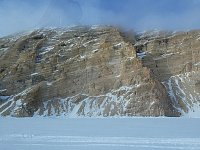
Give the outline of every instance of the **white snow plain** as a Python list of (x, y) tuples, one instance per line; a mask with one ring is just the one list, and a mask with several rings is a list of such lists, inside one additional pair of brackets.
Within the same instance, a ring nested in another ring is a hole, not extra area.
[(95, 150), (166, 150), (200, 150), (200, 118), (134, 118), (63, 118), (36, 117), (30, 118), (20, 118), (0, 117), (0, 149), (3, 150)]

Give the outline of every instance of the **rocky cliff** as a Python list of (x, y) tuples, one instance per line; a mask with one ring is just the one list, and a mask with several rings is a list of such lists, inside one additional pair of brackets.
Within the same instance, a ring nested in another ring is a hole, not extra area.
[(6, 37), (0, 39), (0, 113), (3, 117), (8, 115), (13, 116), (20, 117), (40, 115), (40, 116), (61, 115), (70, 117), (85, 116), (89, 117), (92, 116), (179, 116), (199, 106), (200, 96), (199, 97), (200, 85), (199, 73), (200, 61), (200, 31), (195, 31), (175, 33), (168, 32), (154, 31), (146, 32), (133, 35), (129, 33), (124, 32), (118, 28), (109, 26), (94, 26), (90, 27), (75, 27), (63, 29), (41, 29), (26, 33), (13, 35)]

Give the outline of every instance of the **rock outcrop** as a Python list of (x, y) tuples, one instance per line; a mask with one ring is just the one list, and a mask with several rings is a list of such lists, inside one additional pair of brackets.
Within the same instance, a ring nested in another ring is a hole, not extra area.
[(140, 49), (145, 52), (146, 57), (142, 58), (143, 65), (152, 70), (154, 77), (164, 84), (175, 108), (182, 114), (188, 113), (190, 111), (194, 112), (196, 108), (199, 109), (200, 103), (200, 91), (199, 87), (200, 73), (200, 30), (193, 30), (195, 31), (181, 32), (176, 33), (164, 32), (159, 32), (152, 34), (154, 32), (138, 35), (138, 41), (135, 45), (137, 49)]
[(198, 104), (200, 87), (199, 72), (200, 31), (182, 32), (178, 33), (162, 32), (152, 32), (133, 35), (128, 34), (117, 28), (109, 26), (93, 26), (91, 27), (74, 27), (66, 29), (46, 29), (36, 30), (32, 32), (6, 37), (0, 39), (0, 115), (5, 116), (9, 115), (12, 116), (21, 117), (38, 115), (43, 116), (58, 115), (62, 115), (70, 117), (83, 116), (91, 117), (92, 116), (179, 116), (187, 112), (193, 108), (194, 104)]

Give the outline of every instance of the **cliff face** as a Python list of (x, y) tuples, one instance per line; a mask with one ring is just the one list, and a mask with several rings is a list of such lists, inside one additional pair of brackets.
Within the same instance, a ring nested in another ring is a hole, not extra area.
[(46, 29), (36, 30), (32, 32), (3, 38), (0, 39), (0, 114), (3, 116), (9, 115), (19, 117), (39, 115), (45, 116), (56, 115), (63, 115), (71, 117), (80, 116), (161, 116), (179, 116), (193, 108), (193, 105), (198, 103), (200, 86), (199, 82), (199, 49), (200, 43), (198, 39), (200, 35), (200, 31), (194, 31), (186, 33), (143, 33), (132, 37), (117, 28), (108, 26), (96, 27), (75, 27), (67, 29)]
[(150, 34), (145, 34), (138, 36), (138, 41), (135, 46), (141, 49), (146, 52), (146, 57), (144, 57), (142, 61), (144, 65), (152, 70), (154, 77), (164, 84), (174, 107), (178, 109), (182, 114), (187, 113), (190, 111), (197, 111), (194, 109), (199, 109), (200, 93), (199, 83), (200, 79), (200, 30), (195, 31), (175, 33), (159, 32), (153, 36), (147, 36)]

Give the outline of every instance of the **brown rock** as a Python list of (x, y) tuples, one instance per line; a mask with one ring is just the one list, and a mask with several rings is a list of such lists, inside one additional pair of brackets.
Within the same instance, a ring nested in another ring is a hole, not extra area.
[[(188, 34), (180, 33), (175, 34), (169, 33), (157, 36), (148, 36), (144, 34), (141, 36), (132, 36), (115, 27), (105, 26), (96, 28), (88, 27), (76, 27), (68, 29), (49, 29), (37, 30), (29, 34), (20, 36), (15, 38), (11, 36), (0, 39), (0, 91), (6, 90), (6, 95), (0, 92), (1, 96), (10, 96), (10, 98), (0, 103), (0, 114), (4, 116), (9, 115), (19, 117), (38, 115), (48, 116), (51, 115), (65, 115), (70, 117), (79, 116), (178, 116), (180, 115), (178, 108), (183, 108), (185, 103), (178, 102), (178, 97), (183, 102), (179, 95), (172, 98), (170, 91), (174, 93), (181, 89), (175, 88), (171, 88), (168, 83), (177, 84), (172, 76), (195, 72), (189, 78), (194, 80), (194, 88), (190, 86), (182, 85), (183, 89), (190, 92), (199, 89), (197, 73), (199, 70), (199, 43), (196, 39), (198, 35), (198, 31), (192, 32)], [(139, 51), (146, 52), (145, 56), (139, 57)]]

